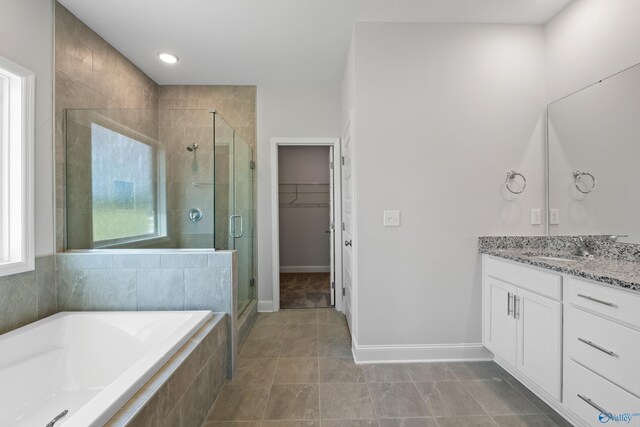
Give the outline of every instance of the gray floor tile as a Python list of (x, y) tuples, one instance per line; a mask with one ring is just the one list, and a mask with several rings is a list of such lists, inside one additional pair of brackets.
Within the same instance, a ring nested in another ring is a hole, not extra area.
[(259, 385), (233, 385), (227, 384), (222, 389), (212, 408), (207, 421), (259, 420), (261, 421), (269, 393), (269, 386)]
[(369, 383), (368, 385), (376, 413), (379, 418), (410, 417), (431, 416), (415, 385), (410, 382), (393, 382), (391, 383)]
[(317, 312), (318, 323), (328, 323), (341, 325), (346, 323), (346, 319), (345, 315), (333, 309), (319, 309)]
[(538, 414), (542, 412), (538, 407), (525, 398), (510, 385), (506, 381), (498, 380), (477, 380), (473, 381), (463, 381), (462, 383), (474, 398), (489, 415)]
[(249, 338), (245, 343), (240, 353), (239, 358), (277, 358), (280, 354), (282, 343), (282, 339), (272, 338)]
[(319, 338), (319, 355), (322, 357), (352, 357), (351, 346), (351, 342), (350, 338), (328, 337)]
[(284, 338), (282, 341), (282, 347), (280, 355), (282, 357), (318, 357), (318, 339), (315, 337), (307, 337), (305, 338)]
[(434, 362), (435, 363), (419, 363), (407, 364), (407, 369), (412, 380), (417, 382), (420, 381), (449, 381), (457, 379), (447, 367), (446, 364)]
[(257, 421), (240, 421), (236, 422), (230, 421), (209, 421), (204, 423), (201, 427), (261, 427), (261, 422)]
[(320, 382), (325, 383), (354, 383), (365, 382), (364, 373), (361, 366), (355, 364), (355, 362), (350, 358), (320, 358)]
[(318, 322), (317, 315), (317, 311), (314, 309), (297, 309), (295, 310), (286, 310), (290, 313), (289, 315), (288, 324), (314, 324)]
[(380, 427), (438, 427), (438, 424), (434, 418), (429, 417), (427, 418), (398, 418), (380, 419), (379, 422)]
[(318, 370), (318, 357), (304, 358), (281, 358), (278, 361), (273, 380), (274, 384), (283, 383), (302, 383), (306, 384), (311, 383), (316, 383), (319, 381)]
[(554, 413), (555, 411), (531, 391), (516, 379), (512, 377), (506, 381), (526, 398), (534, 404), (544, 413)]
[(487, 415), (484, 411), (471, 395), (458, 381), (446, 381), (444, 382), (426, 382), (416, 383), (416, 386), (424, 399), (430, 412), (435, 416), (458, 416), (481, 415)]
[(258, 313), (256, 321), (256, 325), (267, 324), (286, 324), (289, 318), (289, 312), (286, 310), (282, 310), (272, 313)]
[(511, 375), (494, 362), (490, 361), (482, 361), (480, 362), (455, 362), (447, 363), (447, 366), (457, 379), (462, 381), (469, 380), (492, 379), (508, 379), (512, 378)]
[(280, 420), (276, 421), (263, 421), (260, 427), (320, 427), (321, 425), (319, 420), (311, 420), (301, 421), (303, 420), (289, 421)]
[(511, 415), (507, 416), (494, 416), (493, 419), (500, 427), (557, 427), (557, 425), (549, 418), (545, 415)]
[(360, 384), (322, 384), (320, 387), (320, 397), (321, 419), (362, 419), (375, 418), (375, 414), (367, 386), (364, 382)]
[(471, 416), (469, 417), (447, 417), (437, 418), (437, 421), (440, 427), (498, 427), (491, 417), (485, 416)]
[(276, 364), (278, 359), (247, 358), (243, 359), (239, 359), (238, 358), (236, 372), (229, 384), (271, 384), (273, 380)]
[(256, 324), (252, 329), (249, 336), (249, 340), (253, 339), (266, 338), (282, 338), (285, 331), (286, 325), (276, 324)]
[(358, 419), (350, 420), (322, 420), (322, 427), (378, 427), (378, 421), (375, 419)]
[(294, 339), (317, 338), (317, 324), (287, 324), (283, 336), (285, 338)]
[(559, 427), (573, 427), (573, 424), (572, 424), (559, 414), (555, 412), (553, 413), (545, 414)]
[(318, 337), (349, 337), (350, 335), (348, 327), (346, 323), (341, 324), (327, 323), (318, 323)]
[(272, 386), (263, 420), (296, 420), (319, 419), (320, 412), (319, 405), (319, 390), (318, 385), (300, 384), (278, 384)]
[(369, 364), (363, 366), (365, 377), (368, 382), (393, 382), (412, 381), (406, 364)]

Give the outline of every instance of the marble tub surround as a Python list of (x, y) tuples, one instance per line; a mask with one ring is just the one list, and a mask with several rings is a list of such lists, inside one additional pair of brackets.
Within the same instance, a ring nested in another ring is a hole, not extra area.
[(215, 315), (128, 401), (126, 405), (107, 422), (107, 427), (132, 426), (184, 427), (199, 426), (203, 422), (210, 408), (225, 382), (227, 369), (227, 327), (228, 317), (223, 315)]
[(535, 266), (620, 287), (634, 291), (640, 292), (640, 246), (614, 242), (607, 236), (599, 235), (595, 236), (581, 236), (588, 246), (589, 252), (595, 256), (591, 259), (577, 255), (578, 245), (578, 240), (576, 236), (493, 236), (479, 238), (479, 252)]
[(0, 277), (0, 334), (7, 332), (56, 313), (55, 255), (46, 255), (35, 259), (35, 270), (28, 272), (7, 276)]
[(236, 270), (237, 258), (235, 251), (177, 250), (101, 250), (69, 252), (56, 255), (57, 311), (141, 311), (172, 310), (208, 310), (229, 314), (228, 330), (229, 338), (228, 370), (232, 374), (237, 352), (237, 278), (231, 273)]

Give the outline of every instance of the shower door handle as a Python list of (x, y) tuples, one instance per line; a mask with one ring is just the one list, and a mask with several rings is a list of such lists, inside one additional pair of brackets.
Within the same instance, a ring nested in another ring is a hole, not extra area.
[[(241, 238), (243, 235), (243, 220), (241, 215), (234, 214), (229, 217), (229, 234), (231, 238)], [(236, 223), (235, 219), (240, 217), (240, 234), (236, 234)]]

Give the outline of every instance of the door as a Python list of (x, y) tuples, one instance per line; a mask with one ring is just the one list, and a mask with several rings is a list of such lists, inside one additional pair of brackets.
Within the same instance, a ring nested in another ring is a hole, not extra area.
[(335, 283), (336, 283), (335, 276), (335, 236), (334, 191), (334, 167), (333, 160), (335, 147), (331, 146), (329, 148), (329, 162), (330, 166), (329, 177), (329, 217), (329, 236), (330, 258), (330, 283), (331, 305), (335, 307), (336, 306)]
[(342, 148), (342, 203), (342, 243), (343, 265), (342, 263), (343, 277), (342, 289), (343, 297), (343, 309), (350, 329), (353, 334), (353, 317), (354, 301), (352, 300), (353, 290), (353, 207), (353, 187), (352, 164), (352, 155), (353, 151), (351, 136), (351, 123), (349, 123), (344, 138)]
[(515, 309), (515, 316), (518, 323), (517, 339), (518, 343), (518, 369), (530, 379), (558, 400), (560, 399), (561, 360), (561, 303), (519, 288)]
[(510, 285), (488, 276), (485, 282), (485, 309), (488, 316), (488, 321), (485, 333), (485, 346), (495, 354), (515, 366), (517, 358), (516, 357), (517, 348), (516, 343), (517, 325), (517, 321), (514, 315), (514, 297), (516, 293), (516, 288)]

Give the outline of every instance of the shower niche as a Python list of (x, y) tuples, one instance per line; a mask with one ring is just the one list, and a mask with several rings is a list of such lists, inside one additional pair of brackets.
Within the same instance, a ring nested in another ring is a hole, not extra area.
[(58, 192), (65, 200), (65, 250), (124, 249), (197, 249), (236, 250), (238, 254), (238, 300), (241, 305), (254, 298), (255, 196), (255, 162), (254, 151), (218, 112), (206, 110), (193, 110), (70, 109), (65, 111), (65, 189)]

